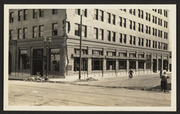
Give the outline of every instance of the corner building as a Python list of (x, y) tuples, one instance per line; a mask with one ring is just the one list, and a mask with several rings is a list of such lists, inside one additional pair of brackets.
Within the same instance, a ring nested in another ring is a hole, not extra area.
[[(46, 68), (48, 69), (47, 74), (51, 77), (67, 78), (71, 76), (78, 79), (79, 71), (80, 37), (80, 15), (82, 15), (82, 52), (82, 65), (81, 77), (83, 78), (92, 76), (93, 77), (100, 77), (123, 76), (128, 75), (129, 69), (132, 69), (136, 75), (157, 73), (161, 70), (169, 70), (170, 66), (169, 61), (171, 57), (171, 52), (168, 48), (169, 42), (168, 10), (164, 9), (97, 9), (26, 9), (11, 9), (9, 16), (9, 66), (9, 74), (14, 75), (44, 75), (46, 72)], [(51, 38), (51, 44), (47, 47), (44, 42), (44, 37), (48, 37)]]

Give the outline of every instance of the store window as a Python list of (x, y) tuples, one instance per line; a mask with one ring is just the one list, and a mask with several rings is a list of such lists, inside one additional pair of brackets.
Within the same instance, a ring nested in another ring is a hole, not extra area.
[(27, 55), (27, 50), (20, 50), (19, 57), (19, 69), (29, 69), (29, 63), (30, 65), (29, 58)]
[(103, 66), (102, 68), (103, 64), (103, 60), (101, 59), (92, 58), (92, 71), (95, 70), (102, 70)]
[(115, 70), (115, 65), (116, 67), (115, 63), (115, 60), (109, 59), (107, 59), (106, 68), (108, 70)]
[(50, 56), (49, 67), (50, 65), (49, 70), (52, 71), (59, 71), (60, 59), (60, 49), (50, 49)]
[[(81, 67), (82, 72), (83, 71), (87, 71), (87, 60), (89, 59), (85, 58), (82, 58)], [(79, 70), (80, 64), (79, 66), (80, 62), (78, 57), (75, 57), (74, 60), (74, 71), (79, 71)]]
[(138, 64), (138, 69), (144, 69), (144, 61), (139, 61)]
[(136, 69), (136, 61), (131, 60), (130, 62), (129, 60), (129, 69)]
[(119, 69), (126, 69), (126, 61), (124, 60), (120, 60), (119, 63)]

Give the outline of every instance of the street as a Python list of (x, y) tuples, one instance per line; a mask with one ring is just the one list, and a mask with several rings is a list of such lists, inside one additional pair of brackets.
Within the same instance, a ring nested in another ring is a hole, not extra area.
[(9, 106), (170, 106), (171, 102), (171, 94), (170, 92), (162, 93), (164, 92), (154, 91), (131, 90), (130, 89), (116, 88), (97, 87), (89, 86), (83, 86), (71, 84), (51, 83), (26, 82), (24, 81), (8, 81), (9, 88), (8, 92), (9, 96), (8, 95), (9, 101)]

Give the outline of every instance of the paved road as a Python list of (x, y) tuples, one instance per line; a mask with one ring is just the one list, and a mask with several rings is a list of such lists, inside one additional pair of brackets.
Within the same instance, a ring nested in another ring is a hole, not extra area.
[(16, 106), (170, 106), (171, 101), (170, 99), (171, 95), (170, 92), (165, 93), (161, 92), (146, 91), (136, 90), (123, 89), (115, 88), (93, 87), (91, 86), (82, 86), (69, 84), (51, 83), (39, 83), (35, 82), (13, 81), (9, 81), (9, 105)]

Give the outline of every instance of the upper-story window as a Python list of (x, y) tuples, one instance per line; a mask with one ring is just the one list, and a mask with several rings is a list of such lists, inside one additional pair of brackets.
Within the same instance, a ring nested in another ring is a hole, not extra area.
[(34, 26), (33, 29), (33, 38), (37, 38), (37, 26)]
[(162, 14), (162, 9), (158, 9), (158, 13), (161, 14)]
[(18, 13), (18, 21), (22, 21), (23, 17), (23, 13), (22, 10), (19, 10)]
[(114, 14), (113, 13), (112, 16), (112, 21), (115, 26), (116, 20), (115, 21), (116, 18)]
[(124, 34), (124, 41), (125, 45), (127, 41), (127, 36), (128, 35)]
[(24, 9), (24, 20), (27, 20), (28, 16), (28, 10), (26, 9)]
[(120, 25), (122, 28), (122, 17), (119, 17), (120, 21)]
[(133, 45), (131, 44), (133, 43), (132, 40), (133, 39), (132, 35), (130, 35), (129, 40), (129, 44)]
[(168, 17), (168, 13), (165, 9), (164, 11), (164, 16), (167, 17)]
[(81, 15), (87, 17), (87, 9), (75, 9), (75, 13), (78, 15), (79, 15), (83, 14)]
[(162, 19), (158, 18), (158, 25), (161, 25), (162, 27)]
[[(94, 19), (98, 20), (98, 9), (94, 9)], [(78, 11), (77, 12), (78, 14)]]
[(44, 17), (44, 9), (39, 9), (39, 17)]
[(111, 31), (107, 30), (107, 35), (108, 41), (111, 41)]
[(94, 38), (97, 39), (98, 39), (98, 28), (94, 28)]
[(135, 17), (136, 13), (136, 10), (134, 8), (133, 10), (133, 14)]
[(149, 21), (151, 20), (151, 15), (150, 14), (146, 12), (146, 20)]
[(107, 13), (107, 22), (110, 23), (111, 23), (111, 14), (109, 13)]
[(23, 28), (23, 39), (26, 39), (27, 37), (27, 27), (25, 28)]
[(168, 28), (168, 22), (164, 21), (164, 27), (167, 28)]
[(114, 43), (116, 40), (116, 32), (112, 32), (112, 39)]
[[(75, 34), (76, 36), (80, 36), (80, 32), (81, 34), (80, 29), (80, 24), (75, 24)], [(83, 37), (87, 37), (87, 26), (83, 25), (82, 26), (82, 35)]]
[(58, 14), (58, 9), (52, 9), (52, 14)]
[(103, 21), (104, 21), (104, 11), (100, 10), (99, 12), (100, 20)]
[(18, 39), (22, 39), (22, 29), (20, 27), (17, 32), (18, 32), (17, 37)]
[(9, 30), (9, 40), (12, 40), (13, 30)]
[(101, 29), (99, 31), (99, 38), (102, 40), (104, 40), (104, 31), (105, 30)]
[(130, 24), (130, 29), (132, 29), (132, 20), (129, 20)]
[(52, 26), (52, 36), (54, 36), (58, 35), (58, 31), (57, 27), (58, 23), (53, 23)]
[(144, 15), (143, 12), (144, 14), (143, 10), (138, 9), (138, 17), (143, 19), (144, 17)]
[(168, 39), (168, 33), (166, 32), (164, 32), (164, 39)]
[(33, 18), (37, 18), (38, 14), (38, 10), (37, 9), (33, 9)]
[(39, 28), (39, 37), (43, 37), (44, 27), (44, 25), (40, 25)]
[(14, 12), (10, 12), (9, 17), (9, 21), (11, 24), (14, 20)]
[(126, 29), (126, 18), (124, 18), (124, 26)]
[(122, 33), (118, 34), (120, 35), (119, 40), (120, 43), (122, 43), (122, 38), (123, 40), (122, 35)]

